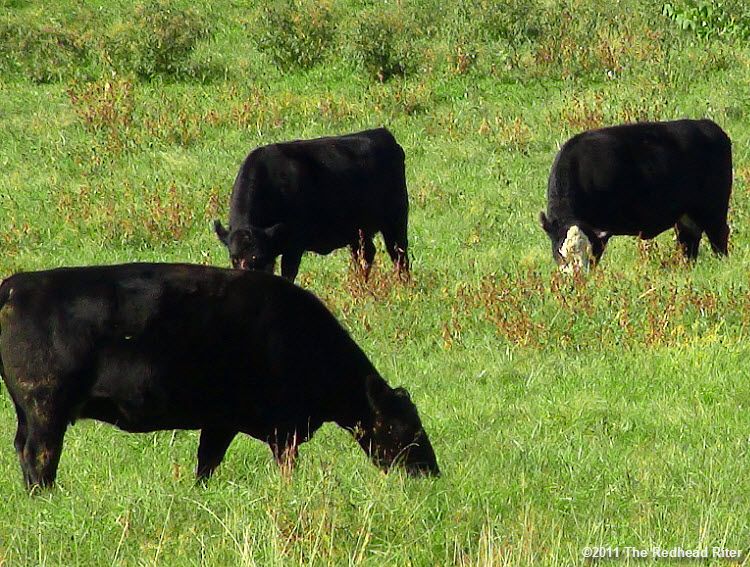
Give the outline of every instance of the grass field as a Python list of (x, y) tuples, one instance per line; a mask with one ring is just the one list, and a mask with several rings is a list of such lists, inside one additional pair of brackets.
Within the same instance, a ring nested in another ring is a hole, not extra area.
[[(0, 565), (579, 565), (585, 545), (750, 549), (750, 283), (750, 49), (746, 40), (750, 18), (742, 2), (726, 1), (701, 20), (694, 2), (675, 2), (664, 14), (662, 3), (640, 0), (600, 3), (590, 0), (465, 0), (449, 5), (432, 0), (265, 3), (209, 2), (148, 3), (0, 0), (0, 274), (53, 267), (147, 260), (228, 265), (227, 255), (209, 228), (212, 218), (226, 218), (231, 183), (244, 156), (256, 145), (387, 125), (407, 152), (413, 282), (402, 286), (392, 275), (381, 241), (372, 280), (366, 285), (349, 275), (347, 251), (304, 258), (298, 284), (315, 291), (344, 323), (390, 384), (407, 386), (420, 410), (444, 475), (435, 481), (379, 474), (345, 432), (328, 425), (304, 447), (293, 479), (281, 478), (266, 446), (252, 439), (236, 439), (213, 480), (204, 488), (193, 484), (197, 432), (125, 434), (107, 425), (86, 421), (68, 429), (56, 489), (28, 497), (12, 445), (16, 419), (7, 391), (0, 394)], [(694, 266), (679, 259), (671, 232), (649, 242), (614, 238), (599, 269), (586, 278), (562, 278), (552, 264), (547, 237), (538, 226), (550, 164), (562, 141), (584, 129), (631, 120), (710, 117), (723, 126), (733, 140), (735, 185), (731, 205), (730, 258), (713, 258), (706, 241)]]

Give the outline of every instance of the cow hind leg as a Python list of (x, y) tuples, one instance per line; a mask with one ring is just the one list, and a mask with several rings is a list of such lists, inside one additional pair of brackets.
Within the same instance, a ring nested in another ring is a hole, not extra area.
[(723, 205), (715, 209), (701, 210), (692, 215), (705, 232), (708, 238), (714, 253), (726, 256), (728, 253), (728, 241), (730, 230), (726, 222), (727, 216), (727, 207)]
[(290, 477), (296, 465), (298, 454), (299, 442), (295, 433), (288, 441), (282, 444), (272, 443), (269, 444), (275, 460), (281, 472), (284, 477)]
[(409, 270), (408, 247), (408, 241), (406, 221), (394, 227), (383, 228), (382, 233), (386, 248), (395, 268), (401, 277), (408, 277)]
[[(714, 253), (724, 256), (728, 256), (728, 241), (730, 233), (730, 229), (727, 223), (729, 204), (732, 186), (732, 165), (731, 152), (727, 151), (724, 163), (718, 170), (720, 173), (712, 183), (715, 192), (721, 193), (722, 197), (715, 200), (713, 207), (709, 207), (701, 211), (703, 218), (701, 223), (712, 247)], [(705, 194), (712, 194), (710, 190)]]
[(198, 453), (198, 462), (196, 470), (196, 476), (198, 480), (202, 481), (209, 478), (222, 461), (229, 446), (237, 433), (235, 430), (220, 428), (204, 428), (201, 432)]
[(275, 460), (284, 476), (289, 476), (295, 467), (299, 446), (304, 440), (296, 430), (290, 431), (277, 430), (269, 439), (268, 443)]
[(281, 260), (281, 274), (285, 279), (294, 282), (298, 273), (302, 257), (302, 252), (291, 252), (289, 253), (283, 253)]
[(28, 428), (26, 441), (22, 456), (27, 486), (31, 489), (38, 487), (42, 488), (52, 486), (55, 480), (60, 457), (62, 452), (63, 440), (67, 424), (64, 419), (40, 419), (27, 416), (28, 420), (27, 426)]
[(361, 229), (359, 232), (359, 240), (350, 244), (350, 248), (352, 256), (352, 260), (356, 271), (359, 273), (367, 280), (371, 271), (375, 256), (376, 250), (372, 237), (367, 237)]
[(28, 427), (25, 413), (21, 407), (14, 403), (17, 416), (17, 428), (14, 442), (14, 446), (17, 454), (26, 486), (30, 484), (30, 477), (26, 467), (25, 457), (24, 459), (25, 450), (28, 434)]
[(294, 469), (298, 455), (298, 450), (300, 445), (308, 440), (320, 426), (320, 423), (310, 423), (305, 430), (299, 428), (291, 429), (280, 429), (274, 432), (267, 441), (273, 454), (275, 460), (284, 476), (289, 477)]
[(705, 227), (706, 234), (712, 247), (714, 253), (724, 256), (728, 255), (728, 241), (730, 230), (726, 222), (722, 220)]
[(700, 241), (702, 235), (702, 231), (700, 227), (686, 215), (683, 215), (678, 221), (675, 226), (675, 230), (678, 242), (681, 249), (686, 258), (693, 261), (697, 258)]

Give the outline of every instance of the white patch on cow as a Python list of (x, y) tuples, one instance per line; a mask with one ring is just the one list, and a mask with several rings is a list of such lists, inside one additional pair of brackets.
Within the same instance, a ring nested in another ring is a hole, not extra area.
[(559, 250), (562, 261), (560, 265), (560, 270), (564, 273), (573, 273), (576, 271), (588, 271), (591, 263), (594, 259), (593, 251), (591, 243), (583, 231), (578, 226), (574, 225), (568, 229), (565, 239)]

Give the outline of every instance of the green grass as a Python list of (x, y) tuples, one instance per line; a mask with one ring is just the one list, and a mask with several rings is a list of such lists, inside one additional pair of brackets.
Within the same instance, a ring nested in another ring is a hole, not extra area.
[[(304, 258), (298, 283), (321, 295), (392, 385), (406, 385), (420, 410), (444, 475), (435, 481), (379, 474), (345, 432), (328, 425), (304, 448), (292, 480), (281, 478), (265, 445), (239, 437), (207, 488), (193, 484), (197, 432), (126, 434), (104, 424), (84, 421), (68, 429), (56, 489), (30, 498), (24, 490), (13, 446), (15, 415), (6, 392), (0, 395), (0, 565), (565, 565), (581, 563), (584, 545), (750, 548), (750, 285), (750, 96), (750, 47), (719, 34), (709, 41), (677, 28), (654, 2), (627, 0), (598, 13), (597, 2), (468, 1), (443, 10), (432, 0), (387, 5), (406, 14), (396, 56), (410, 57), (417, 69), (380, 84), (357, 51), (358, 17), (379, 4), (350, 0), (330, 3), (337, 29), (319, 65), (282, 71), (255, 42), (263, 3), (249, 10), (231, 2), (173, 3), (176, 11), (192, 6), (211, 26), (176, 72), (147, 77), (108, 65), (108, 43), (133, 15), (128, 2), (42, 5), (5, 0), (0, 21), (24, 30), (53, 28), (75, 34), (86, 55), (49, 67), (49, 46), (31, 32), (25, 50), (17, 50), (17, 38), (0, 34), (0, 272), (142, 260), (229, 264), (209, 226), (214, 217), (226, 218), (230, 188), (242, 158), (256, 145), (387, 125), (406, 150), (411, 209), (410, 236), (414, 275), (411, 285), (395, 283), (380, 242), (373, 281), (365, 286), (348, 275), (348, 252)], [(711, 116), (727, 130), (734, 143), (735, 182), (731, 214), (731, 257), (713, 258), (705, 241), (696, 265), (680, 262), (671, 232), (647, 244), (625, 237), (613, 239), (600, 268), (587, 279), (565, 279), (554, 271), (547, 238), (535, 219), (545, 204), (546, 178), (558, 145), (580, 130), (627, 120)], [(474, 16), (490, 12), (493, 5), (530, 13), (528, 26)], [(543, 34), (528, 31), (542, 19)]]

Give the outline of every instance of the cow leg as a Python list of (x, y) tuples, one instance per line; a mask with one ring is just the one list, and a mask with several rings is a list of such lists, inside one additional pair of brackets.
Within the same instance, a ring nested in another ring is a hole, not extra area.
[(724, 256), (728, 255), (728, 241), (730, 229), (724, 220), (720, 221), (705, 227), (705, 231), (714, 252)]
[(198, 480), (205, 480), (209, 478), (222, 461), (231, 442), (237, 433), (235, 430), (220, 428), (203, 428), (201, 432), (198, 451), (198, 462), (196, 470), (196, 476)]
[(14, 446), (17, 454), (24, 479), (25, 485), (30, 486), (30, 477), (26, 467), (26, 462), (24, 457), (25, 447), (28, 435), (28, 427), (25, 413), (21, 407), (14, 402), (14, 404), (17, 416), (17, 429), (14, 441)]
[(308, 440), (320, 427), (323, 424), (319, 422), (309, 422), (306, 427), (297, 426), (293, 428), (290, 426), (275, 431), (268, 439), (268, 443), (275, 459), (280, 468), (283, 475), (290, 476), (295, 466), (298, 453), (298, 449), (300, 445)]
[(273, 275), (275, 271), (275, 260), (274, 260), (259, 270), (268, 273)]
[(296, 461), (298, 456), (298, 449), (299, 445), (295, 440), (295, 442), (280, 446), (275, 445), (271, 446), (271, 450), (283, 476), (290, 477), (296, 465)]
[(367, 237), (361, 229), (359, 232), (359, 240), (355, 243), (350, 244), (350, 248), (352, 255), (352, 260), (355, 266), (356, 270), (361, 272), (365, 280), (368, 280), (375, 257), (376, 249), (372, 237)]
[(691, 215), (702, 228), (705, 232), (713, 249), (714, 253), (726, 256), (728, 253), (728, 241), (730, 230), (726, 222), (727, 216), (727, 205), (722, 205), (715, 209), (700, 210)]
[(289, 433), (276, 432), (273, 437), (269, 440), (269, 446), (278, 465), (284, 477), (289, 477), (294, 469), (298, 455), (298, 450), (299, 444), (304, 441), (298, 435), (296, 431)]
[(301, 253), (294, 252), (292, 253), (283, 253), (281, 261), (281, 276), (293, 283), (298, 273), (302, 257)]
[(63, 440), (67, 424), (65, 420), (57, 416), (47, 419), (41, 419), (37, 417), (27, 416), (28, 420), (27, 426), (28, 428), (26, 441), (23, 452), (23, 457), (26, 474), (27, 486), (32, 489), (36, 486), (43, 487), (48, 487), (54, 484), (63, 444)]
[(405, 221), (398, 226), (394, 228), (383, 229), (382, 233), (387, 251), (399, 275), (403, 277), (408, 277), (409, 269), (407, 227)]
[(714, 253), (724, 256), (728, 255), (728, 242), (730, 231), (727, 221), (732, 184), (732, 175), (731, 156), (727, 156), (728, 160), (720, 175), (712, 181), (712, 188), (704, 194), (721, 194), (722, 198), (714, 200), (713, 207), (700, 210), (703, 217), (699, 219), (713, 249)]
[(701, 228), (686, 215), (683, 215), (678, 221), (675, 226), (675, 230), (678, 242), (683, 253), (687, 259), (694, 260), (697, 258), (700, 241), (702, 234)]

